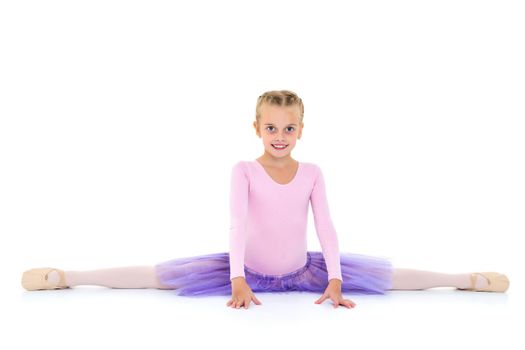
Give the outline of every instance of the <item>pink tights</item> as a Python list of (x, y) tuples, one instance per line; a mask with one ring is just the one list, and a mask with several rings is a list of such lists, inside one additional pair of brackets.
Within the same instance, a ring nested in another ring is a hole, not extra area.
[(112, 288), (150, 288), (167, 289), (162, 286), (155, 275), (155, 270), (154, 266), (130, 266), (126, 267), (111, 268), (83, 271), (65, 271), (66, 285), (72, 287), (80, 285), (94, 285)]
[[(71, 287), (82, 285), (94, 285), (112, 288), (146, 288), (169, 289), (160, 283), (155, 274), (155, 270), (154, 266), (131, 266), (83, 271), (65, 271), (66, 277), (66, 284)], [(395, 268), (393, 273), (392, 290), (417, 290), (438, 287), (447, 287), (466, 288), (470, 286), (469, 274), (465, 273), (461, 274), (450, 274), (419, 270), (402, 268)]]

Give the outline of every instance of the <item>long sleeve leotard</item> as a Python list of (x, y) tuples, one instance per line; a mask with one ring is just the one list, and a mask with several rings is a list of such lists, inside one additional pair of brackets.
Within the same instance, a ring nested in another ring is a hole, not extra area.
[(342, 280), (338, 242), (337, 235), (330, 216), (323, 175), (320, 167), (313, 163), (299, 162), (299, 167), (292, 181), (286, 184), (280, 184), (273, 180), (260, 162), (255, 161), (239, 161), (232, 167), (231, 178), (230, 207), (231, 219), (229, 247), (230, 267), (230, 279), (240, 276), (245, 277), (244, 266), (263, 274), (279, 275), (288, 273), (305, 266), (307, 258), (307, 224), (309, 203), (311, 203), (316, 231), (327, 267), (328, 280), (335, 278)]

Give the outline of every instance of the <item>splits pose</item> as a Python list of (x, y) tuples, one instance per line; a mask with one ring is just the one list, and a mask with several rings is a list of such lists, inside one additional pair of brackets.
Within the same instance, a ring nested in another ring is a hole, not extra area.
[[(153, 288), (174, 290), (180, 296), (230, 295), (227, 306), (234, 308), (248, 308), (250, 303), (262, 304), (254, 294), (260, 292), (306, 291), (323, 294), (315, 302), (319, 304), (330, 298), (335, 306), (355, 307), (355, 302), (344, 298), (342, 293), (382, 294), (389, 290), (418, 290), (436, 287), (452, 287), (468, 291), (505, 292), (510, 283), (506, 275), (495, 272), (477, 272), (450, 274), (403, 268), (394, 268), (388, 258), (339, 251), (337, 235), (330, 216), (323, 173), (317, 164), (292, 159), (291, 152), (302, 135), (304, 108), (302, 100), (291, 90), (267, 91), (257, 99), (256, 119), (253, 123), (256, 135), (263, 140), (264, 154), (255, 160), (241, 161), (234, 164), (231, 172), (230, 197), (231, 223), (229, 241), (229, 251), (196, 256), (180, 257), (150, 266), (133, 266), (84, 271), (71, 271), (48, 267), (26, 270), (22, 276), (22, 286), (28, 290), (62, 289), (83, 285), (95, 285), (113, 288)], [(309, 204), (312, 208), (316, 232), (323, 252), (308, 251), (306, 234)]]

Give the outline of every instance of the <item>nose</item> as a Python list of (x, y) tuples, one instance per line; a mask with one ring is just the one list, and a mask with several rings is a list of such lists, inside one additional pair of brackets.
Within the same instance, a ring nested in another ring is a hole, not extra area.
[(279, 133), (279, 137), (276, 139), (279, 141), (283, 141), (284, 143), (285, 137), (285, 132), (284, 130)]

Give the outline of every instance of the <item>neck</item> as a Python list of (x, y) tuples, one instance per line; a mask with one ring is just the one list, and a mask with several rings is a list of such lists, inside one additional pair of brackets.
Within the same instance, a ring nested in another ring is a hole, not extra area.
[(275, 167), (280, 168), (284, 168), (293, 164), (297, 161), (293, 160), (290, 154), (284, 157), (275, 157), (269, 153), (265, 152), (262, 156), (257, 159), (262, 163)]

